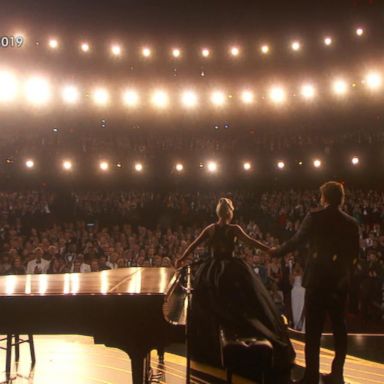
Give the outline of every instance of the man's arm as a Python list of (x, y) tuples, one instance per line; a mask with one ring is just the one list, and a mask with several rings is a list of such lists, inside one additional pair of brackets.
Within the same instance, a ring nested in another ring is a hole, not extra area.
[(271, 253), (273, 254), (271, 255), (282, 256), (292, 251), (302, 244), (307, 241), (312, 230), (313, 222), (311, 213), (308, 213), (302, 223), (299, 229), (293, 237)]

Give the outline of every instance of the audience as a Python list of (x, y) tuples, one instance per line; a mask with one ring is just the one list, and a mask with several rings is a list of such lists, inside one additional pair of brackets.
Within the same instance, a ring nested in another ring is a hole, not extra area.
[[(33, 192), (0, 192), (0, 275), (25, 274), (90, 272), (129, 267), (171, 267), (175, 258), (182, 253), (186, 246), (212, 218), (216, 200), (224, 194), (212, 193), (196, 193), (80, 192), (71, 194), (71, 214), (62, 218), (60, 210), (55, 209), (56, 201), (62, 197), (52, 192), (37, 191)], [(358, 219), (361, 230), (361, 254), (354, 271), (349, 312), (357, 314), (361, 313), (366, 321), (381, 319), (383, 306), (384, 258), (384, 192), (374, 191), (348, 190), (344, 210)], [(318, 194), (314, 191), (295, 191), (291, 190), (262, 193), (238, 192), (232, 194), (236, 209), (235, 221), (244, 227), (249, 234), (271, 246), (275, 246), (293, 235), (308, 211), (318, 206)], [(239, 245), (236, 250), (236, 255), (245, 259), (259, 275), (270, 291), (276, 303), (297, 326), (304, 323), (296, 311), (302, 304), (298, 300), (299, 285), (307, 251), (305, 247), (281, 260)], [(193, 255), (195, 259), (206, 256), (204, 247), (199, 247)], [(296, 310), (292, 315), (291, 300)]]

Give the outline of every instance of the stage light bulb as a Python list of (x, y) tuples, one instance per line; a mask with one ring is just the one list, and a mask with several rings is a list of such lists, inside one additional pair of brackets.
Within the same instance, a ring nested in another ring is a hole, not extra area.
[(69, 86), (65, 86), (62, 91), (62, 97), (64, 102), (70, 104), (74, 104), (78, 102), (80, 97), (80, 94), (78, 90), (75, 86), (71, 85), (67, 85)]
[(207, 48), (203, 48), (201, 52), (202, 56), (206, 58), (209, 57), (210, 53), (210, 50)]
[(250, 162), (246, 162), (243, 164), (243, 168), (245, 171), (249, 171), (251, 168), (251, 164)]
[(187, 108), (192, 108), (196, 107), (198, 103), (198, 99), (197, 94), (193, 91), (184, 91), (181, 96), (182, 104)]
[(134, 166), (134, 168), (136, 172), (142, 172), (143, 168), (143, 165), (140, 163), (136, 163)]
[(299, 41), (295, 41), (291, 43), (291, 47), (293, 51), (299, 51), (301, 49), (301, 45)]
[(357, 36), (361, 36), (365, 33), (364, 32), (363, 28), (360, 27), (355, 30), (357, 31), (355, 31)]
[(348, 86), (345, 80), (339, 79), (337, 80), (335, 80), (333, 84), (333, 90), (335, 94), (339, 95), (343, 95), (347, 93), (348, 87)]
[(64, 160), (62, 164), (62, 166), (65, 171), (69, 171), (71, 170), (73, 166), (72, 162), (68, 160)]
[(26, 161), (25, 164), (27, 168), (32, 169), (34, 166), (34, 161), (30, 159)]
[(181, 55), (181, 50), (177, 48), (174, 48), (172, 51), (172, 56), (175, 58), (179, 58)]
[(254, 99), (254, 95), (252, 91), (247, 90), (243, 90), (241, 94), (241, 98), (244, 104), (249, 104), (253, 103)]
[(49, 100), (51, 96), (51, 92), (50, 85), (47, 79), (40, 77), (32, 77), (27, 81), (25, 90), (27, 99), (31, 104), (36, 105), (41, 105), (46, 104)]
[(85, 53), (90, 51), (90, 46), (87, 42), (83, 42), (80, 47), (83, 52), (85, 52)]
[(235, 47), (231, 47), (230, 51), (231, 55), (235, 57), (239, 56), (240, 52), (240, 49), (238, 47), (234, 46)]
[(313, 161), (313, 164), (315, 168), (317, 168), (321, 167), (321, 163), (322, 164), (320, 160), (318, 159), (317, 159)]
[(216, 106), (222, 106), (225, 104), (226, 100), (226, 98), (224, 92), (220, 91), (213, 91), (211, 95), (211, 102)]
[(330, 46), (332, 43), (333, 42), (331, 37), (325, 37), (324, 39), (324, 43), (326, 46)]
[(139, 96), (137, 92), (135, 90), (131, 89), (128, 89), (123, 92), (123, 102), (126, 106), (131, 107), (136, 107), (139, 103)]
[(272, 87), (269, 92), (269, 96), (271, 101), (276, 104), (281, 104), (285, 102), (286, 98), (286, 94), (285, 90), (281, 87), (277, 86), (273, 87)]
[(270, 51), (270, 49), (268, 45), (262, 45), (261, 48), (261, 52), (264, 54), (268, 54)]
[(151, 100), (154, 107), (159, 108), (157, 109), (162, 109), (166, 108), (169, 104), (169, 97), (167, 93), (165, 91), (161, 90), (157, 90), (153, 92)]
[(376, 90), (381, 87), (382, 83), (382, 77), (380, 73), (375, 72), (371, 72), (366, 75), (365, 79), (367, 87), (371, 89), (372, 90)]
[(16, 77), (11, 73), (6, 71), (1, 71), (0, 74), (0, 102), (8, 102), (12, 101), (16, 98), (18, 89)]
[(358, 165), (359, 163), (359, 158), (355, 156), (354, 156), (351, 161), (353, 165)]
[(218, 167), (216, 162), (212, 161), (210, 161), (209, 163), (208, 161), (207, 168), (210, 173), (212, 173), (216, 172)]
[(107, 171), (109, 168), (109, 163), (105, 161), (101, 161), (99, 164), (99, 166), (100, 170), (105, 171)]
[(49, 40), (48, 44), (50, 48), (54, 49), (58, 48), (58, 41), (57, 39), (53, 39), (53, 38)]
[(148, 47), (144, 47), (142, 50), (142, 55), (147, 58), (151, 56), (152, 52), (150, 48)]
[(285, 167), (285, 163), (283, 161), (279, 161), (277, 164), (277, 166), (279, 169), (283, 169)]
[(115, 44), (111, 46), (111, 53), (115, 56), (120, 56), (122, 52), (122, 49), (120, 45), (116, 44)]
[(184, 168), (183, 164), (179, 163), (177, 163), (175, 167), (176, 171), (178, 172), (182, 172)]
[(108, 104), (109, 100), (109, 94), (107, 90), (103, 88), (98, 88), (94, 90), (92, 96), (94, 103), (100, 106), (104, 106)]
[(311, 84), (304, 84), (301, 88), (301, 95), (306, 99), (313, 99), (315, 95), (315, 89), (313, 85)]

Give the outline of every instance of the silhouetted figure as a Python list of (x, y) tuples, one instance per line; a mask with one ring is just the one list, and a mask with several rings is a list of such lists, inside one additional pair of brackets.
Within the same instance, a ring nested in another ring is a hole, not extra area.
[(335, 357), (332, 364), (332, 372), (324, 377), (325, 383), (344, 383), (343, 370), (347, 349), (347, 333), (345, 319), (346, 300), (353, 266), (359, 256), (359, 231), (357, 221), (341, 210), (344, 200), (344, 189), (341, 183), (329, 182), (321, 186), (321, 204), (324, 208), (308, 213), (297, 233), (279, 248), (271, 251), (272, 255), (283, 255), (295, 249), (301, 244), (306, 242), (310, 242), (310, 251), (304, 272), (303, 285), (306, 289), (305, 297), (306, 339), (305, 351), (306, 365), (304, 378), (299, 382), (309, 384), (319, 384), (319, 365), (320, 341), (326, 315), (328, 314), (332, 323), (335, 345)]

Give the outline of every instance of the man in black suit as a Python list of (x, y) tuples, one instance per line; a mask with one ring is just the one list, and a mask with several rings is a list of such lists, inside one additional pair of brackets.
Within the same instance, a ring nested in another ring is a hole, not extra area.
[(305, 347), (306, 368), (304, 378), (298, 383), (313, 384), (319, 384), (319, 369), (320, 341), (326, 315), (328, 314), (332, 323), (335, 346), (335, 355), (332, 365), (331, 373), (322, 377), (326, 383), (339, 384), (344, 383), (343, 374), (343, 369), (347, 351), (347, 333), (345, 321), (345, 311), (349, 282), (353, 266), (359, 255), (359, 231), (357, 221), (341, 210), (344, 200), (344, 190), (343, 185), (337, 182), (328, 182), (320, 187), (322, 209), (308, 213), (297, 233), (280, 247), (271, 251), (273, 255), (281, 256), (293, 250), (303, 243), (310, 242), (310, 251), (304, 272), (303, 285), (306, 289), (305, 298), (306, 333), (305, 338), (306, 342)]

